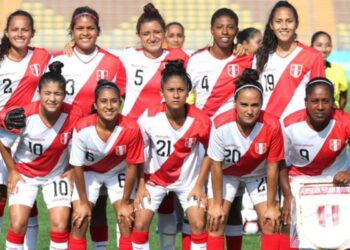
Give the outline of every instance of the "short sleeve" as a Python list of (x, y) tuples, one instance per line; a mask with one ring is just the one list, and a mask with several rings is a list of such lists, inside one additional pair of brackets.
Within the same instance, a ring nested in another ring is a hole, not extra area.
[(78, 133), (74, 128), (72, 139), (70, 155), (69, 163), (74, 166), (84, 166), (85, 164), (85, 153), (86, 155), (84, 139), (80, 137), (82, 137), (82, 133)]
[(274, 128), (273, 128), (271, 140), (270, 149), (268, 153), (267, 160), (269, 162), (276, 162), (282, 160), (284, 157), (284, 152), (283, 148), (284, 146), (283, 141), (283, 137), (281, 127), (278, 121), (277, 124)]
[(212, 126), (210, 134), (209, 144), (208, 148), (207, 153), (210, 158), (215, 161), (222, 162), (224, 159), (224, 147), (223, 138), (222, 134), (220, 130), (215, 128), (215, 126)]
[(127, 163), (132, 164), (136, 164), (143, 163), (144, 161), (144, 144), (142, 135), (140, 130), (139, 128), (131, 131), (130, 134), (131, 139), (129, 144), (128, 147), (126, 159)]
[(19, 136), (19, 134), (15, 134), (8, 131), (4, 129), (0, 129), (0, 139), (3, 145), (8, 148), (11, 148), (14, 144), (16, 140)]

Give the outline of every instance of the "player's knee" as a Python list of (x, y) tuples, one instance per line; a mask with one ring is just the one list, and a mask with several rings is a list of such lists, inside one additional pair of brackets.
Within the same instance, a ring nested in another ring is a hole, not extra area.
[(147, 232), (149, 229), (149, 223), (146, 222), (148, 221), (138, 219), (136, 221), (135, 219), (134, 226), (135, 230), (138, 232)]
[(262, 221), (259, 221), (259, 223), (262, 234), (267, 234), (267, 235), (275, 233), (274, 230), (274, 229), (270, 223), (262, 223)]
[(11, 230), (15, 233), (25, 233), (27, 225), (27, 222), (25, 220), (15, 219), (13, 220), (11, 220), (10, 225)]
[(199, 234), (197, 233), (202, 233), (204, 231), (206, 224), (204, 220), (205, 219), (196, 219), (191, 223), (190, 227), (191, 225), (191, 231), (194, 233)]
[(50, 224), (51, 230), (51, 231), (56, 232), (63, 232), (67, 230), (68, 226), (68, 221), (67, 221), (63, 219), (60, 220), (52, 221), (51, 222), (51, 226)]

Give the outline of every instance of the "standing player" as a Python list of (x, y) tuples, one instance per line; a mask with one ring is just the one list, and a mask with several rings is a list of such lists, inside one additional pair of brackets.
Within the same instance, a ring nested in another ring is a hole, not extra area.
[(255, 68), (260, 72), (260, 80), (264, 90), (264, 100), (263, 109), (271, 113), (280, 118), (283, 118), (289, 114), (297, 110), (303, 109), (303, 99), (305, 96), (305, 86), (309, 79), (319, 76), (325, 76), (323, 59), (320, 53), (309, 47), (296, 41), (296, 31), (299, 23), (298, 14), (295, 8), (288, 1), (280, 1), (275, 4), (270, 14), (268, 21), (265, 27), (263, 38), (262, 47), (257, 51)]
[(284, 203), (284, 223), (289, 224), (290, 220), (289, 213), (292, 194), (291, 193), (290, 186), (298, 177), (309, 176), (316, 179), (319, 177), (333, 177), (334, 184), (339, 185), (349, 184), (350, 180), (350, 159), (348, 155), (346, 146), (349, 142), (350, 136), (350, 115), (340, 110), (333, 109), (334, 101), (334, 85), (327, 78), (313, 78), (307, 83), (306, 88), (305, 109), (293, 113), (286, 117), (283, 122), (283, 127), (285, 138), (285, 160), (287, 167), (281, 173), (281, 177), (285, 185), (282, 186), (284, 196), (288, 197)]
[[(69, 56), (62, 52), (56, 53), (53, 59), (63, 62), (65, 66), (62, 73), (67, 80), (67, 93), (65, 101), (71, 104), (82, 108), (84, 116), (90, 114), (91, 108), (94, 101), (94, 92), (98, 80), (103, 79), (114, 82), (118, 85), (124, 86), (125, 76), (124, 68), (119, 58), (113, 55), (97, 46), (96, 42), (100, 32), (99, 19), (98, 13), (94, 10), (88, 7), (77, 7), (73, 13), (69, 29), (69, 33), (74, 41), (73, 55)], [(90, 230), (92, 240), (94, 249), (106, 249), (108, 238), (108, 230), (106, 214), (106, 196), (101, 196), (94, 208)]]
[[(122, 113), (131, 118), (137, 120), (144, 112), (146, 108), (159, 104), (162, 98), (160, 94), (161, 71), (164, 67), (165, 62), (171, 60), (183, 60), (186, 64), (188, 57), (186, 53), (182, 50), (177, 48), (167, 49), (162, 49), (165, 39), (165, 23), (161, 15), (152, 3), (150, 3), (144, 6), (144, 11), (137, 21), (136, 32), (140, 40), (141, 48), (137, 49), (129, 48), (122, 52), (120, 57), (126, 69), (126, 86), (118, 85), (125, 96)], [(160, 236), (161, 250), (174, 249), (177, 229), (172, 196), (166, 196), (166, 199), (158, 211), (159, 213), (159, 220), (158, 231)]]
[[(237, 14), (230, 9), (224, 8), (220, 8), (212, 15), (211, 22), (211, 33), (213, 37), (213, 45), (199, 50), (190, 57), (188, 65), (188, 69), (193, 85), (193, 91), (195, 95), (195, 105), (199, 108), (207, 112), (211, 117), (227, 109), (231, 109), (233, 105), (234, 81), (247, 67), (251, 67), (252, 61), (252, 57), (237, 57), (233, 55), (234, 47), (234, 40), (238, 32), (238, 26), (239, 20)], [(229, 220), (225, 233), (227, 241), (228, 250), (241, 249), (242, 239), (241, 196), (244, 191), (244, 189), (237, 194), (238, 196), (232, 207), (232, 215)], [(189, 249), (189, 241), (188, 230), (185, 223), (183, 239), (183, 249)]]
[(332, 50), (332, 41), (331, 36), (327, 33), (323, 31), (319, 31), (314, 33), (311, 40), (311, 46), (317, 50), (320, 51), (323, 57), (326, 70), (326, 77), (334, 84), (335, 88), (335, 104), (337, 108), (344, 109), (347, 102), (347, 94), (348, 84), (345, 70), (341, 66), (336, 64), (330, 63), (327, 59), (330, 54)]
[(203, 187), (204, 178), (203, 171), (200, 172), (199, 159), (199, 144), (202, 143), (206, 147), (209, 139), (210, 121), (206, 114), (193, 106), (186, 104), (186, 99), (191, 88), (191, 82), (181, 61), (171, 61), (166, 64), (162, 73), (161, 92), (165, 102), (149, 108), (140, 119), (139, 123), (143, 131), (145, 143), (149, 149), (150, 159), (145, 168), (145, 177), (141, 176), (136, 200), (135, 227), (132, 237), (133, 249), (149, 249), (148, 232), (154, 213), (158, 208), (167, 192), (173, 191), (177, 195), (182, 206), (189, 218), (191, 229), (191, 250), (206, 249), (205, 212), (200, 201), (203, 195)]
[[(95, 90), (95, 100), (94, 107), (97, 113), (83, 118), (79, 121), (75, 127), (72, 142), (72, 146), (69, 163), (74, 167), (76, 188), (73, 193), (73, 227), (71, 233), (72, 237), (70, 241), (69, 250), (86, 249), (86, 240), (85, 235), (91, 215), (91, 210), (98, 198), (100, 187), (104, 184), (107, 188), (110, 199), (116, 215), (116, 217), (118, 213), (121, 235), (118, 249), (124, 250), (128, 250), (132, 249), (131, 242), (131, 223), (125, 223), (133, 212), (132, 201), (128, 199), (134, 191), (134, 184), (136, 180), (137, 164), (144, 163), (144, 151), (142, 135), (137, 124), (118, 113), (121, 103), (121, 99), (119, 89), (114, 83), (104, 80), (100, 80)], [(121, 218), (125, 215), (126, 218)]]
[[(44, 71), (50, 58), (49, 54), (46, 50), (38, 48), (31, 48), (29, 45), (35, 33), (33, 17), (28, 12), (21, 10), (17, 10), (8, 17), (4, 34), (1, 40), (0, 51), (0, 81), (1, 85), (0, 90), (0, 112), (6, 109), (17, 106), (23, 106), (31, 102), (37, 88), (40, 77)], [(37, 209), (35, 203), (29, 220), (25, 247), (32, 249), (36, 248), (36, 243), (38, 230)], [(0, 230), (1, 232), (2, 220), (7, 197), (6, 183), (7, 185), (7, 170), (0, 156)]]
[[(38, 87), (40, 100), (24, 106), (26, 118), (26, 127), (17, 134), (11, 134), (2, 130), (0, 138), (0, 150), (9, 172), (8, 180), (10, 225), (6, 239), (6, 249), (23, 249), (24, 238), (30, 213), (37, 196), (38, 189), (42, 188), (45, 202), (49, 211), (50, 225), (50, 249), (68, 249), (68, 226), (70, 215), (72, 178), (70, 171), (66, 169), (68, 165), (68, 146), (73, 128), (77, 120), (81, 118), (81, 111), (73, 110), (71, 105), (63, 103), (66, 94), (65, 90), (66, 82), (64, 78), (60, 73), (63, 65), (59, 62), (55, 62), (50, 65), (50, 72), (45, 73), (41, 78)], [(12, 158), (11, 147), (19, 137), (18, 147)]]
[(169, 49), (173, 48), (177, 48), (182, 49), (185, 41), (185, 31), (184, 27), (181, 23), (177, 22), (171, 22), (166, 25), (165, 41), (166, 46), (165, 47)]
[(221, 114), (214, 118), (207, 155), (211, 158), (211, 179), (208, 186), (208, 196), (209, 200), (208, 221), (209, 232), (208, 241), (208, 249), (224, 249), (224, 243), (223, 234), (226, 221), (231, 205), (240, 182), (244, 182), (259, 218), (259, 224), (263, 233), (261, 249), (269, 249), (274, 244), (270, 241), (271, 234), (278, 231), (278, 224), (280, 214), (278, 200), (276, 202), (279, 163), (283, 158), (283, 139), (279, 121), (271, 115), (261, 110), (263, 91), (262, 87), (258, 81), (258, 73), (254, 70), (248, 69), (243, 74), (236, 87), (234, 95), (235, 101), (235, 108)]

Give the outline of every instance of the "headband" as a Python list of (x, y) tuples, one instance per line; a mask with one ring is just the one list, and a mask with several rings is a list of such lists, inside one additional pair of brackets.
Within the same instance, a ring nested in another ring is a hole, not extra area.
[(89, 16), (95, 20), (96, 21), (97, 21), (97, 17), (94, 15), (88, 12), (82, 12), (84, 13), (80, 13), (74, 16), (73, 19), (74, 21), (78, 19), (80, 17), (85, 16)]
[(262, 96), (263, 94), (263, 93), (261, 89), (255, 85), (251, 84), (246, 84), (248, 85), (244, 85), (236, 89), (234, 95), (235, 100), (236, 98), (236, 97), (239, 91), (243, 90), (241, 89), (249, 88), (253, 88), (259, 91)]
[(314, 79), (307, 83), (306, 88), (307, 88), (314, 84), (319, 83), (324, 83), (334, 88), (334, 86), (332, 82), (327, 79), (321, 79), (317, 78), (315, 79)]

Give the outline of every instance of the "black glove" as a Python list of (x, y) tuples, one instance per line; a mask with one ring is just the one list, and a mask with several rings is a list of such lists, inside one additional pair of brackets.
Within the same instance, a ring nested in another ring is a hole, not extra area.
[(15, 108), (7, 113), (4, 122), (5, 124), (7, 129), (11, 130), (15, 128), (16, 129), (20, 129), (25, 127), (26, 123), (25, 124), (26, 119), (23, 108)]

